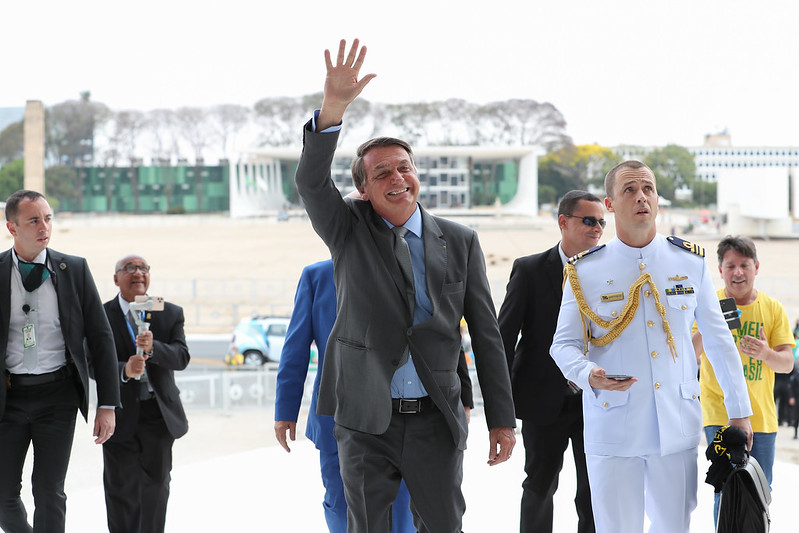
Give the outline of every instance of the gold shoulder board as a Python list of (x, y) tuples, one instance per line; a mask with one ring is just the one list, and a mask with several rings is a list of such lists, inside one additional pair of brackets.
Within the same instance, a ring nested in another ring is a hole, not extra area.
[(605, 247), (607, 245), (603, 244), (598, 246), (597, 246), (581, 252), (573, 256), (569, 260), (569, 264), (575, 264), (578, 260), (591, 254)]
[(705, 250), (702, 246), (692, 243), (681, 238), (676, 236), (670, 236), (666, 239), (671, 243), (679, 248), (697, 255), (701, 257), (705, 257)]

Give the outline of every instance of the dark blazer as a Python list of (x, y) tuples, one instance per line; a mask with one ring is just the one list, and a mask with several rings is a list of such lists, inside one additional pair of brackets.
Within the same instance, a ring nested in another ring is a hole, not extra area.
[[(317, 348), (317, 373), (314, 382), (310, 408), (306, 425), (306, 437), (316, 444), (317, 449), (329, 452), (337, 452), (337, 443), (333, 434), (334, 421), (332, 417), (316, 414), (326, 344), (336, 317), (336, 298), (333, 263), (330, 259), (307, 266), (303, 269), (295, 296), (294, 306), (280, 360), (276, 383), (275, 420), (297, 421), (309, 364), (309, 346), (315, 341)], [(461, 381), (461, 400), (464, 406), (473, 407), (472, 386), (465, 357), (461, 356), (457, 373)]]
[[(174, 378), (174, 370), (184, 370), (189, 363), (190, 357), (185, 339), (184, 328), (184, 315), (181, 307), (165, 302), (163, 311), (146, 312), (146, 321), (151, 323), (150, 329), (153, 333), (153, 353), (146, 363), (147, 374), (155, 394), (156, 399), (169, 433), (176, 439), (187, 433), (188, 423)], [(128, 359), (137, 352), (117, 296), (103, 305), (114, 335), (117, 365), (115, 365), (116, 380), (120, 383), (123, 370)], [(115, 431), (109, 442), (119, 441), (128, 439), (133, 435), (139, 415), (139, 388), (145, 386), (140, 380), (131, 379), (121, 385), (122, 409), (117, 411), (117, 423)]]
[(505, 299), (499, 312), (499, 324), (511, 377), (514, 400), (517, 418), (544, 424), (551, 423), (560, 412), (568, 389), (567, 382), (549, 353), (557, 323), (562, 296), (562, 263), (557, 245), (547, 251), (515, 260), (507, 287)]
[(313, 133), (308, 123), (304, 130), (304, 148), (296, 173), (297, 187), (315, 230), (329, 248), (335, 267), (335, 282), (338, 299), (337, 317), (327, 345), (317, 410), (320, 414), (333, 415), (336, 423), (347, 428), (373, 434), (382, 434), (387, 430), (391, 417), (390, 383), (396, 369), (407, 361), (410, 348), (419, 378), (448, 424), (454, 443), (461, 449), (466, 447), (467, 425), (460, 394), (461, 387), (457, 372), (461, 342), (459, 326), (462, 316), (469, 323), (478, 376), (485, 404), (485, 414), (489, 428), (515, 426), (509, 376), (485, 269), (485, 263), (476, 232), (459, 224), (433, 216), (422, 209), (427, 288), (433, 311), (430, 320), (413, 326), (413, 310), (406, 297), (404, 279), (393, 251), (393, 233), (368, 202), (342, 198), (329, 176), (339, 133)]
[[(57, 295), (61, 328), (65, 343), (67, 360), (74, 363), (82, 389), (80, 411), (87, 418), (89, 390), (90, 366), (97, 385), (98, 405), (119, 407), (120, 403), (119, 381), (114, 353), (114, 340), (89, 268), (84, 258), (67, 255), (48, 248), (48, 258)], [(0, 375), (5, 375), (5, 366), (10, 315), (11, 271), (14, 265), (10, 249), (0, 254)], [(6, 403), (6, 387), (2, 386), (0, 390), (0, 418), (4, 412)]]

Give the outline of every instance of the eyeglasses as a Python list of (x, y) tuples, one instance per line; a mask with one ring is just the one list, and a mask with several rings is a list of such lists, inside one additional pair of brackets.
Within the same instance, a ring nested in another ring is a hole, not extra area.
[(607, 223), (605, 219), (598, 219), (595, 217), (589, 216), (585, 216), (581, 217), (576, 215), (564, 214), (565, 217), (574, 218), (580, 218), (584, 225), (592, 227), (598, 224), (604, 229)]
[(124, 271), (129, 274), (135, 274), (139, 270), (145, 274), (149, 273), (151, 267), (148, 265), (139, 265), (128, 263), (117, 270), (116, 272)]

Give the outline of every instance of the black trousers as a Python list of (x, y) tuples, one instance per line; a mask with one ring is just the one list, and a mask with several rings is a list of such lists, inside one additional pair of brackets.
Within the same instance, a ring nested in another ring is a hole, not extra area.
[(103, 445), (104, 473), (103, 477), (105, 493), (108, 526), (111, 533), (160, 533), (164, 531), (172, 465), (172, 448), (174, 439), (167, 429), (155, 399), (140, 402), (140, 415), (133, 435), (123, 440), (111, 439)]
[(577, 477), (577, 488), (575, 502), (578, 518), (578, 533), (591, 533), (595, 531), (587, 469), (585, 460), (582, 407), (582, 396), (578, 394), (566, 398), (561, 412), (554, 423), (549, 425), (538, 425), (528, 420), (523, 420), (522, 433), (526, 456), (525, 469), (527, 476), (522, 485), (523, 489), (521, 504), (520, 533), (551, 533), (553, 525), (553, 497), (558, 487), (558, 478), (563, 465), (564, 454), (571, 439)]
[(416, 529), (421, 533), (456, 533), (461, 531), (462, 519), (466, 507), (461, 488), (463, 473), (463, 452), (455, 446), (448, 426), (442, 414), (435, 409), (425, 413), (407, 414), (394, 413), (387, 431), (381, 435), (373, 435), (352, 430), (336, 425), (334, 431), (338, 443), (340, 466), (348, 508), (348, 533), (389, 533), (391, 529), (391, 510), (401, 479), (405, 479), (411, 498), (411, 508)]
[[(13, 387), (7, 390), (6, 408), (0, 424), (0, 527), (7, 533), (62, 533), (65, 529), (66, 499), (64, 484), (71, 452), (77, 413), (80, 400), (80, 387), (73, 376), (55, 382), (32, 386)], [(22, 473), (26, 455), (32, 442), (33, 448), (32, 489), (35, 508), (32, 528), (28, 523), (26, 510), (21, 499)]]

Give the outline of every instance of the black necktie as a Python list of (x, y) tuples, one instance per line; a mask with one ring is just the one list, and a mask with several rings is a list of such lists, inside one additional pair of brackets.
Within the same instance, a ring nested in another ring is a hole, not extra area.
[(41, 263), (29, 263), (19, 260), (19, 267), (23, 282), (23, 285), (27, 292), (31, 292), (39, 288), (49, 275), (49, 270), (45, 268), (45, 265)]

